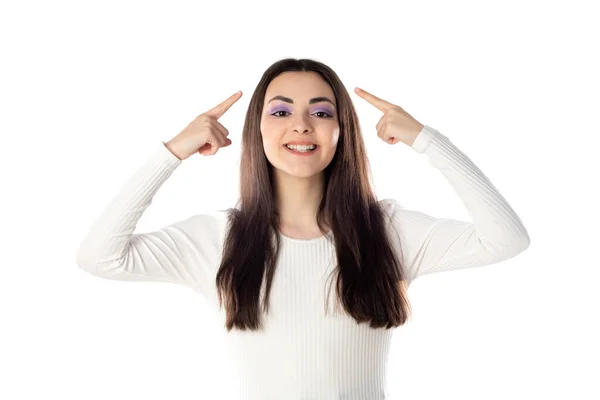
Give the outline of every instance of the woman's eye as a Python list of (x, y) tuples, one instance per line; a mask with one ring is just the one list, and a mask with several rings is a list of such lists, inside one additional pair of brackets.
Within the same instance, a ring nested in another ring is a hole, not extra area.
[[(332, 116), (328, 113), (324, 111), (319, 111), (313, 114), (319, 115), (317, 114), (323, 114), (318, 118), (331, 118)], [(272, 115), (278, 117), (282, 117), (286, 115), (281, 115), (278, 113), (288, 113), (289, 115), (288, 111), (282, 110), (278, 111), (277, 111), (270, 115)]]

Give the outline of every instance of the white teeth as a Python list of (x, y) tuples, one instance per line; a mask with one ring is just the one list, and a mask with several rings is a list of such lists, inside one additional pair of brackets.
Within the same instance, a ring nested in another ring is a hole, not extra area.
[(316, 147), (316, 145), (286, 145), (286, 147), (288, 147), (290, 149), (302, 152), (314, 150)]

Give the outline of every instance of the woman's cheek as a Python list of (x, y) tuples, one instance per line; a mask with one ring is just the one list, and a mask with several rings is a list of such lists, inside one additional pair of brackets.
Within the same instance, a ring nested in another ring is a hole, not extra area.
[(339, 127), (338, 127), (334, 129), (331, 136), (331, 143), (330, 141), (331, 146), (336, 146), (339, 139)]

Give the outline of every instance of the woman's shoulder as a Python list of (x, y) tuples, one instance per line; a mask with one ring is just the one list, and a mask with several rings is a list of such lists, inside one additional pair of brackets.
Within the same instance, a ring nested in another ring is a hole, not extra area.
[(403, 205), (399, 200), (392, 198), (386, 198), (378, 201), (379, 205), (383, 212), (384, 212), (390, 217), (400, 210), (405, 209)]
[(393, 198), (387, 198), (379, 201), (379, 202), (383, 211), (386, 215), (389, 225), (397, 230), (402, 230), (409, 231), (413, 234), (417, 234), (422, 230), (428, 230), (431, 226), (440, 221), (440, 219), (419, 210), (405, 206), (401, 201)]
[(224, 235), (227, 225), (229, 214), (234, 210), (230, 207), (225, 209), (214, 209), (202, 210), (174, 224), (180, 229), (184, 231), (192, 237), (197, 238), (220, 238)]

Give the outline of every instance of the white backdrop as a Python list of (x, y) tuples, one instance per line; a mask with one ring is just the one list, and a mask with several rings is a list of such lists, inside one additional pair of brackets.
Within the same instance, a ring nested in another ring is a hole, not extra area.
[(249, 99), (265, 68), (282, 57), (313, 58), (333, 67), (351, 94), (359, 115), (379, 198), (392, 197), (433, 216), (469, 219), (466, 209), (441, 174), (404, 144), (388, 145), (376, 136), (375, 125), (382, 114), (352, 91), (357, 86), (402, 107), (421, 122), (439, 130), (472, 159), (516, 210), (530, 234), (531, 246), (517, 257), (491, 266), (434, 274), (419, 278), (408, 290), (414, 313), (411, 322), (395, 331), (389, 362), (389, 399), (599, 399), (600, 354), (598, 342), (599, 268), (598, 243), (599, 100), (598, 19), (590, 1), (467, 1), (361, 2), (357, 5), (338, 2), (105, 1), (3, 2), (0, 9), (2, 55), (0, 81), (2, 253), (0, 356), (0, 399), (222, 399), (231, 383), (223, 355), (222, 329), (196, 293), (178, 285), (104, 280), (81, 271), (74, 261), (77, 247), (94, 220), (161, 140), (169, 140), (200, 114), (242, 89), (245, 95), (219, 120), (229, 129), (233, 144), (211, 157), (194, 156), (184, 161), (159, 191), (137, 227), (137, 232), (149, 231), (204, 210), (227, 208), (235, 203), (238, 188), (241, 128)]

